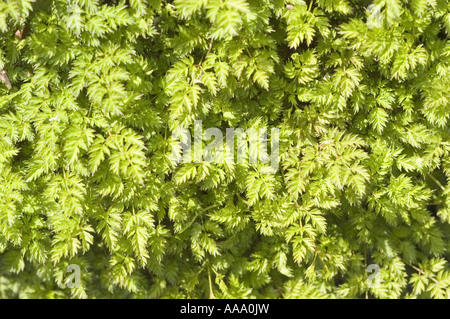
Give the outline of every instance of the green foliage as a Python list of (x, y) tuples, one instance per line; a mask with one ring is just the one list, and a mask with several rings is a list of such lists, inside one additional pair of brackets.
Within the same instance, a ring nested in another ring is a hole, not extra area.
[[(369, 24), (371, 2), (364, 0), (94, 0), (5, 0), (0, 2), (0, 293), (0, 298), (168, 298), (450, 298), (449, 232), (450, 224), (450, 3), (445, 0), (375, 0), (380, 12), (378, 25)], [(263, 174), (264, 165), (257, 163), (171, 163), (172, 131), (183, 126), (193, 132), (194, 120), (203, 120), (203, 127), (280, 128), (280, 169), (274, 174)], [(70, 288), (68, 265), (81, 267), (80, 287)], [(367, 267), (373, 263), (380, 267), (376, 285), (370, 285)]]

